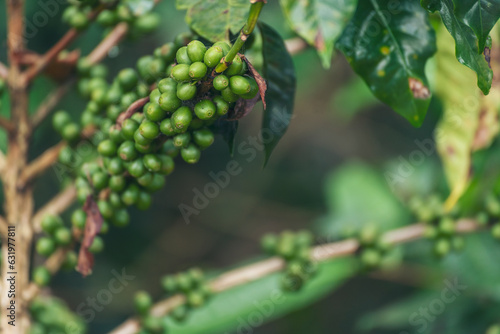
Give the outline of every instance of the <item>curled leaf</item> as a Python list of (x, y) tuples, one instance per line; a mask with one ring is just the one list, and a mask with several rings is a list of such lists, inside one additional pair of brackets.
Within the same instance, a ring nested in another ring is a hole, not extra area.
[(93, 256), (89, 249), (93, 242), (95, 237), (100, 231), (102, 227), (103, 219), (98, 208), (97, 204), (90, 194), (86, 200), (83, 209), (87, 215), (84, 233), (83, 238), (80, 249), (78, 259), (77, 270), (84, 276), (91, 274), (94, 261)]

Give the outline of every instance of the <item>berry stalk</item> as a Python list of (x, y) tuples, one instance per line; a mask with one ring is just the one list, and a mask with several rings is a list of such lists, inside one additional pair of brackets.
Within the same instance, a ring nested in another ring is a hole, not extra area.
[(263, 6), (264, 6), (264, 2), (260, 1), (252, 4), (251, 6), (247, 22), (241, 31), (239, 36), (226, 56), (222, 59), (220, 64), (216, 67), (215, 71), (218, 73), (221, 73), (226, 70), (233, 61), (233, 60), (243, 46), (247, 39), (254, 29)]

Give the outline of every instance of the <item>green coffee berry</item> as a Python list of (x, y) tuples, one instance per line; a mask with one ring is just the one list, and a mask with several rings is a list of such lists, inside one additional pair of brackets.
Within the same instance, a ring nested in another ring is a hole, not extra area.
[(76, 11), (69, 19), (69, 24), (74, 28), (79, 31), (81, 31), (87, 28), (90, 22), (86, 14)]
[(160, 47), (156, 49), (155, 48), (154, 55), (155, 57), (160, 58), (166, 63), (171, 63), (174, 61), (175, 57), (176, 50), (174, 46), (174, 43), (170, 42), (169, 42)]
[[(142, 191), (138, 193), (139, 194), (135, 204), (138, 209), (141, 210), (146, 210), (151, 206), (152, 202), (152, 198), (150, 194), (146, 192)], [(153, 180), (154, 182), (154, 177)]]
[(166, 293), (172, 293), (176, 292), (178, 287), (177, 282), (177, 281), (173, 276), (169, 275), (168, 276), (164, 276), (161, 280), (161, 284), (163, 288)]
[(137, 62), (137, 69), (141, 78), (149, 84), (153, 83), (155, 80), (155, 78), (150, 70), (151, 66), (152, 61), (153, 63), (154, 57), (149, 55), (148, 56), (144, 56), (140, 58)]
[(41, 227), (43, 231), (49, 234), (51, 234), (55, 232), (55, 230), (63, 225), (63, 223), (60, 217), (52, 215), (45, 215), (42, 220), (41, 223)]
[(253, 99), (259, 92), (259, 88), (257, 82), (252, 78), (247, 78), (247, 79), (250, 84), (250, 88), (251, 86), (250, 92), (245, 94), (241, 95), (242, 98), (247, 99)]
[(179, 64), (175, 66), (174, 66), (171, 71), (171, 77), (177, 81), (178, 82), (185, 82), (190, 80), (191, 79), (189, 71), (190, 71), (190, 66), (186, 64)]
[(92, 183), (94, 187), (98, 190), (101, 190), (107, 187), (109, 179), (108, 176), (108, 174), (102, 171), (100, 171), (93, 174), (92, 175)]
[(154, 174), (150, 172), (147, 172), (135, 180), (137, 181), (137, 183), (142, 186), (145, 187), (149, 186), (152, 182), (154, 178)]
[(55, 231), (54, 236), (55, 241), (58, 245), (65, 246), (71, 243), (72, 237), (71, 231), (68, 228), (64, 227), (60, 227)]
[(188, 47), (184, 46), (180, 48), (179, 48), (176, 53), (176, 60), (178, 64), (185, 64), (190, 65), (192, 62), (188, 55), (187, 48)]
[(364, 265), (370, 268), (373, 268), (378, 266), (381, 262), (382, 258), (380, 253), (377, 249), (371, 248), (367, 248), (362, 251), (361, 256), (361, 260)]
[(150, 295), (146, 292), (144, 291), (140, 291), (135, 294), (134, 299), (134, 305), (136, 310), (139, 314), (144, 315), (148, 313), (152, 305), (152, 299)]
[(130, 161), (135, 159), (137, 157), (138, 153), (136, 149), (135, 150), (135, 145), (133, 141), (128, 140), (128, 141), (123, 142), (118, 149), (118, 154), (121, 159), (126, 161)]
[(75, 268), (78, 262), (78, 258), (77, 254), (73, 251), (68, 251), (65, 256), (65, 258), (62, 264), (62, 268), (65, 270), (71, 270)]
[(172, 114), (171, 119), (170, 117), (172, 127), (174, 128), (177, 133), (181, 133), (186, 131), (188, 128), (192, 120), (192, 113), (189, 107), (183, 106), (178, 109)]
[(223, 99), (227, 102), (231, 103), (236, 102), (239, 98), (239, 96), (234, 93), (230, 88), (229, 86), (221, 91), (221, 95)]
[(213, 117), (216, 113), (216, 107), (213, 102), (207, 99), (206, 100), (202, 100), (196, 104), (194, 110), (197, 117), (202, 120), (207, 120)]
[(442, 257), (448, 254), (451, 248), (451, 245), (449, 240), (445, 238), (440, 238), (438, 239), (437, 239), (434, 245), (434, 254), (439, 257)]
[(173, 158), (174, 158), (178, 155), (179, 151), (179, 150), (175, 145), (173, 139), (169, 139), (171, 140), (168, 140), (164, 143), (162, 151), (166, 154)]
[(159, 81), (157, 86), (159, 90), (162, 94), (176, 94), (177, 88), (177, 83), (174, 79), (170, 78), (165, 78)]
[(115, 175), (110, 177), (109, 184), (110, 189), (113, 191), (119, 192), (125, 189), (126, 183), (124, 176), (120, 175)]
[(166, 180), (164, 176), (160, 174), (156, 173), (154, 176), (153, 180), (146, 188), (147, 190), (152, 192), (160, 190), (165, 184)]
[(443, 235), (447, 235), (449, 236), (454, 234), (455, 232), (455, 221), (451, 218), (447, 217), (443, 217), (439, 222), (439, 232), (443, 234)]
[(193, 140), (196, 145), (201, 149), (204, 149), (212, 145), (215, 139), (214, 135), (212, 131), (208, 129), (203, 129), (199, 130), (193, 131)]
[(106, 27), (110, 27), (116, 24), (117, 20), (117, 17), (114, 11), (105, 9), (98, 16), (96, 20), (99, 24)]
[(243, 62), (241, 58), (237, 55), (236, 55), (233, 60), (233, 61), (226, 71), (223, 73), (228, 76), (239, 75), (241, 72), (243, 68)]
[(127, 210), (122, 208), (123, 209), (120, 209), (116, 210), (111, 220), (114, 226), (119, 227), (123, 227), (127, 226), (130, 222), (130, 218), (129, 214)]
[(125, 189), (122, 194), (122, 201), (124, 204), (129, 206), (135, 204), (139, 197), (139, 189), (136, 184), (132, 184)]
[(184, 132), (186, 133), (176, 134), (178, 135), (174, 136), (173, 141), (174, 145), (179, 148), (187, 147), (191, 140), (191, 134), (188, 132)]
[(71, 222), (74, 227), (79, 229), (83, 229), (85, 227), (86, 219), (86, 214), (82, 209), (78, 209), (74, 211), (71, 217)]
[(500, 223), (498, 222), (494, 224), (491, 229), (492, 236), (496, 239), (499, 239), (500, 241)]
[(261, 240), (261, 246), (264, 251), (269, 254), (272, 255), (276, 253), (277, 243), (278, 245), (278, 239), (276, 235), (272, 234), (268, 234), (264, 235)]
[(176, 134), (176, 132), (174, 128), (173, 129), (171, 121), (169, 118), (165, 118), (160, 124), (160, 131), (164, 134), (168, 136), (172, 136)]
[(223, 50), (224, 56), (230, 51), (231, 47), (230, 45), (225, 42), (217, 42), (213, 44), (213, 47), (219, 47)]
[(228, 87), (229, 85), (229, 81), (228, 77), (222, 74), (217, 76), (213, 79), (213, 85), (215, 89), (220, 91)]
[(207, 67), (213, 68), (219, 64), (224, 55), (223, 49), (219, 46), (215, 46), (210, 47), (206, 52), (203, 60)]
[(134, 120), (130, 118), (127, 118), (122, 124), (122, 132), (124, 137), (129, 140), (133, 140), (134, 134), (139, 127), (140, 124)]
[(227, 101), (226, 102), (222, 96), (216, 96), (213, 98), (213, 102), (215, 103), (217, 111), (217, 115), (220, 116), (227, 114), (230, 108), (229, 104)]
[(56, 246), (54, 240), (48, 237), (42, 237), (37, 241), (36, 246), (36, 250), (40, 255), (47, 256), (51, 255), (55, 250)]
[(49, 284), (51, 279), (51, 275), (47, 268), (44, 266), (39, 266), (35, 268), (34, 269), (32, 274), (33, 280), (38, 286), (45, 286)]
[(180, 305), (176, 307), (175, 307), (170, 314), (172, 317), (174, 319), (179, 322), (184, 321), (186, 318), (188, 313), (188, 309), (187, 305)]
[(113, 156), (116, 154), (117, 148), (116, 144), (112, 141), (108, 139), (104, 140), (98, 145), (98, 151), (101, 155), (111, 157), (109, 156)]
[(99, 210), (103, 218), (108, 219), (110, 219), (113, 215), (113, 210), (114, 210), (110, 203), (104, 200), (99, 200), (97, 203)]
[(234, 93), (238, 95), (242, 95), (250, 93), (251, 89), (251, 86), (249, 82), (245, 77), (237, 75), (230, 77), (229, 81), (229, 85), (231, 89)]
[(205, 301), (203, 294), (196, 291), (189, 291), (186, 296), (187, 304), (189, 307), (196, 308), (202, 306)]
[(187, 147), (183, 147), (181, 150), (181, 155), (184, 161), (191, 164), (197, 163), (200, 159), (201, 153), (200, 149), (193, 144), (189, 144)]
[(142, 159), (140, 158), (138, 158), (130, 163), (127, 168), (127, 169), (131, 176), (137, 178), (141, 176), (147, 172), (146, 167), (145, 167)]
[(194, 85), (190, 83), (180, 83), (177, 88), (177, 97), (181, 100), (185, 101), (193, 99), (196, 95), (197, 91), (197, 87)]
[(207, 67), (204, 63), (200, 62), (195, 62), (189, 66), (189, 76), (193, 79), (200, 79), (204, 77), (207, 73)]
[(96, 254), (102, 252), (104, 248), (104, 242), (102, 238), (98, 236), (96, 236), (93, 241), (89, 249), (90, 252)]
[(135, 28), (141, 33), (145, 34), (150, 33), (157, 29), (157, 26), (158, 28), (160, 22), (160, 18), (158, 13), (150, 12), (151, 13), (146, 13), (136, 18), (133, 23), (134, 27)]
[(139, 128), (134, 134), (134, 140), (137, 144), (145, 146), (149, 145), (152, 141), (152, 139), (147, 138), (143, 136)]
[(117, 80), (120, 85), (124, 90), (125, 91), (129, 91), (133, 89), (137, 84), (138, 82), (138, 78), (137, 74), (135, 70), (131, 68), (127, 68), (120, 71), (117, 76)]
[(194, 40), (187, 44), (186, 50), (190, 60), (194, 63), (195, 62), (202, 62), (204, 58), (204, 56), (207, 50), (204, 44), (198, 40)]
[(152, 151), (153, 147), (152, 143), (147, 144), (143, 145), (139, 144), (140, 143), (135, 143), (135, 147), (138, 152), (144, 154), (148, 153)]
[[(172, 93), (171, 92), (167, 93), (163, 93), (160, 97), (159, 102), (159, 106), (165, 111), (172, 112), (182, 106), (182, 101), (177, 97), (176, 93)], [(159, 121), (164, 118), (164, 117), (160, 119), (156, 120)]]
[(164, 175), (168, 175), (172, 173), (175, 167), (175, 164), (173, 158), (165, 154), (158, 154), (157, 156), (161, 163), (161, 166), (159, 172), (160, 173)]
[(156, 156), (158, 155), (150, 154), (146, 154), (143, 158), (143, 163), (146, 168), (151, 171), (156, 172), (160, 171), (161, 169), (161, 160)]
[(159, 134), (159, 128), (157, 124), (153, 122), (149, 121), (144, 121), (139, 127), (139, 131), (142, 136), (147, 139), (152, 139), (156, 138)]

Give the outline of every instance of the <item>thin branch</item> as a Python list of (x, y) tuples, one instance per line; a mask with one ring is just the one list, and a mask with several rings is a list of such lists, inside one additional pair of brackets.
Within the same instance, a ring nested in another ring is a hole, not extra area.
[(24, 169), (20, 177), (19, 183), (21, 187), (27, 184), (36, 178), (44, 172), (48, 168), (57, 161), (60, 152), (62, 148), (66, 146), (66, 142), (59, 142), (59, 143), (43, 152), (43, 153), (28, 165)]
[(58, 215), (66, 210), (74, 201), (76, 197), (76, 187), (73, 185), (67, 187), (36, 212), (32, 220), (33, 228), (35, 233), (41, 233), (41, 222), (44, 216), (48, 214)]
[(7, 79), (8, 75), (8, 71), (9, 71), (7, 66), (1, 62), (0, 63), (0, 78), (5, 79)]
[(86, 58), (92, 65), (99, 62), (107, 56), (108, 52), (122, 40), (126, 35), (128, 31), (128, 25), (123, 22), (117, 25), (116, 25), (114, 29), (108, 34)]
[(14, 131), (15, 129), (15, 125), (11, 121), (6, 118), (2, 116), (0, 116), (0, 127), (4, 128), (6, 131), (10, 133)]
[[(210, 286), (213, 292), (221, 292), (262, 278), (285, 268), (285, 262), (282, 258), (276, 257), (272, 257), (265, 260), (231, 270), (219, 276), (210, 282)], [(311, 249), (311, 258), (316, 261), (321, 262), (352, 255), (359, 249), (360, 243), (355, 239), (347, 239), (341, 241), (320, 245)], [(382, 236), (382, 240), (393, 245), (410, 242), (424, 237), (425, 224), (418, 223), (387, 232)], [(167, 314), (176, 307), (185, 303), (185, 296), (178, 294), (159, 302), (153, 306), (150, 313), (154, 316), (163, 316)], [(138, 319), (134, 317), (129, 319), (109, 333), (112, 334), (134, 334), (140, 330), (140, 325)], [(461, 233), (467, 233), (479, 230), (480, 226), (474, 220), (468, 219), (462, 219), (457, 222), (456, 228), (456, 232)]]
[(40, 124), (50, 113), (60, 101), (73, 85), (76, 81), (76, 77), (71, 77), (63, 83), (50, 94), (46, 98), (40, 105), (35, 113), (32, 118), (32, 127), (34, 128), (40, 125)]

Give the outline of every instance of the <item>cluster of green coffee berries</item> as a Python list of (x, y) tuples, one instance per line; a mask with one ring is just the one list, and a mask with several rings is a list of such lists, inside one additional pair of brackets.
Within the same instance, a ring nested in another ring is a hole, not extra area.
[(415, 214), (418, 220), (426, 224), (424, 235), (427, 238), (432, 240), (434, 244), (433, 249), (434, 254), (438, 257), (443, 257), (453, 250), (458, 251), (462, 250), (465, 245), (464, 237), (456, 234), (456, 220), (454, 217), (457, 213), (457, 208), (454, 212), (448, 213), (444, 213), (443, 208), (443, 202), (436, 196), (431, 196), (427, 198), (414, 197), (410, 200), (409, 207)]
[(60, 300), (53, 297), (41, 296), (34, 299), (30, 304), (30, 314), (32, 319), (29, 334), (66, 333), (84, 333), (86, 330), (86, 326), (83, 320), (76, 315)]
[(85, 30), (89, 25), (91, 21), (91, 15), (92, 11), (98, 11), (96, 21), (105, 28), (110, 28), (121, 22), (127, 23), (131, 28), (133, 35), (150, 33), (157, 28), (160, 22), (159, 14), (148, 12), (137, 15), (132, 11), (126, 1), (110, 0), (88, 0), (86, 1), (70, 1), (70, 5), (64, 11), (62, 17), (63, 22), (80, 31)]
[(192, 268), (185, 272), (181, 272), (174, 275), (167, 275), (162, 278), (161, 283), (163, 290), (168, 294), (174, 294), (179, 293), (185, 295), (186, 299), (185, 303), (175, 308), (170, 314), (171, 317), (177, 321), (183, 321), (187, 316), (190, 309), (196, 308), (201, 306), (205, 303), (212, 293), (210, 288), (207, 283), (203, 271), (197, 268)]
[(389, 244), (385, 242), (382, 238), (378, 228), (373, 224), (368, 224), (359, 231), (357, 238), (359, 242), (359, 250), (358, 248), (359, 257), (364, 268), (369, 269), (373, 269), (378, 267), (384, 264), (384, 260), (391, 248)]
[(283, 289), (287, 291), (296, 291), (300, 289), (308, 279), (309, 279), (316, 273), (317, 269), (316, 263), (312, 261), (310, 254), (311, 248), (314, 240), (313, 236), (309, 231), (303, 230), (295, 233), (290, 231), (283, 231), (280, 235), (272, 234), (266, 234), (261, 240), (261, 247), (267, 254), (281, 256), (286, 262), (286, 269), (281, 284)]
[(138, 334), (160, 334), (164, 333), (164, 325), (161, 317), (156, 317), (150, 314), (151, 306), (152, 308), (153, 302), (151, 296), (145, 291), (139, 291), (135, 294), (134, 301), (134, 305), (136, 310), (140, 317), (141, 327), (141, 331), (138, 332)]

